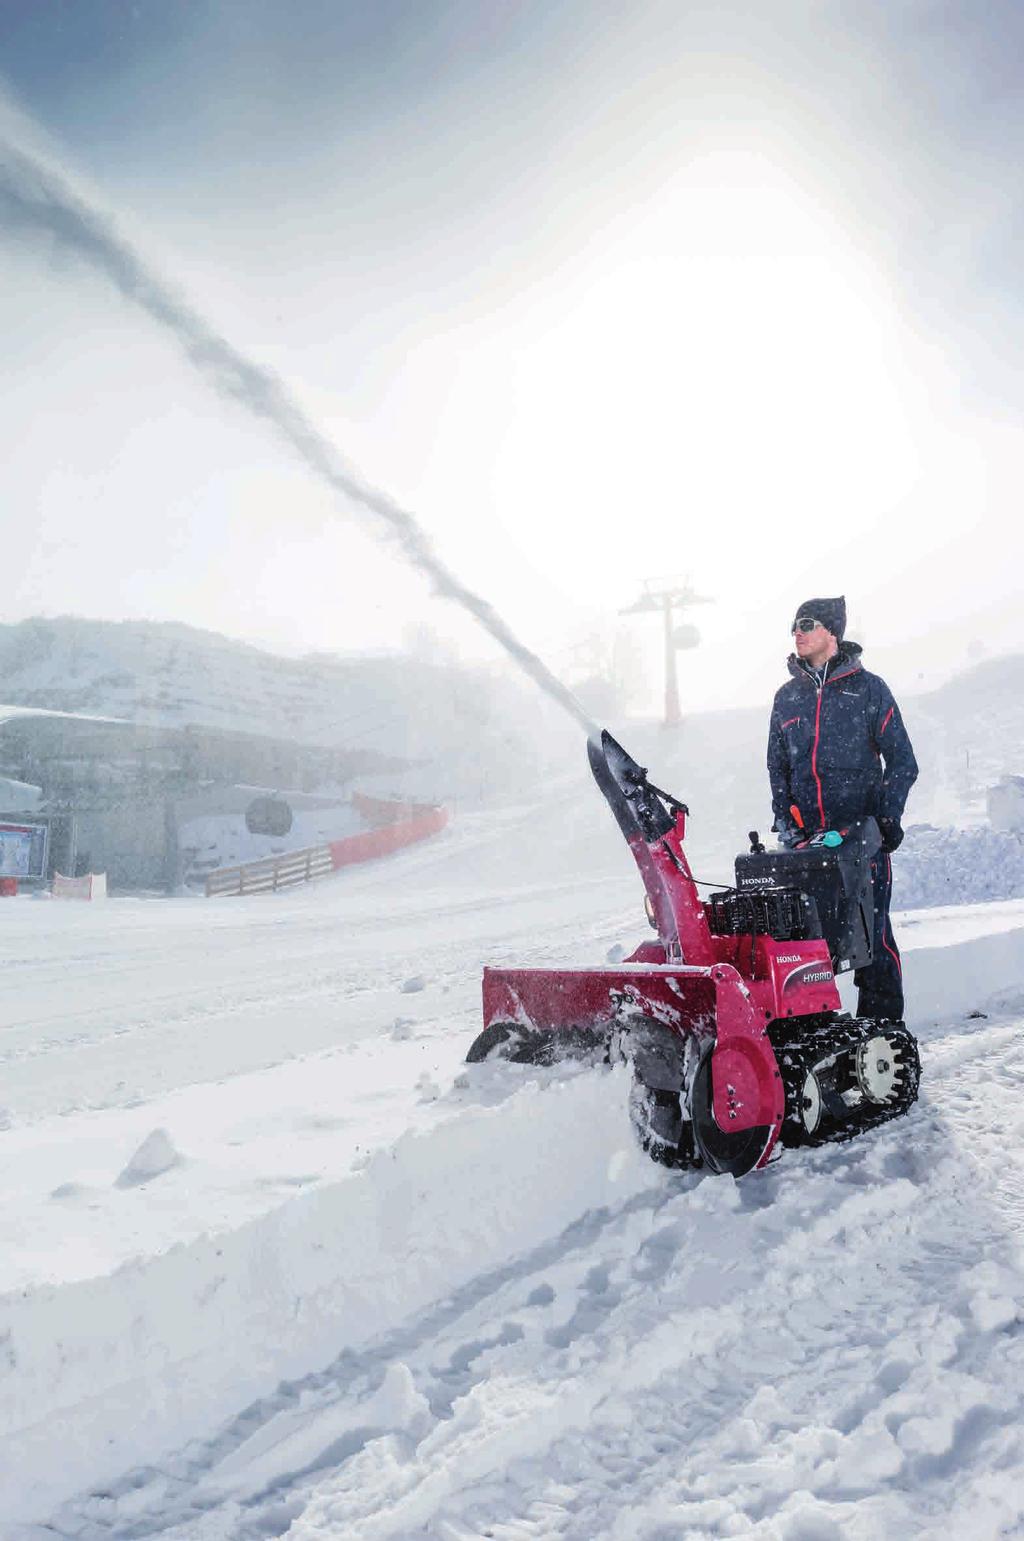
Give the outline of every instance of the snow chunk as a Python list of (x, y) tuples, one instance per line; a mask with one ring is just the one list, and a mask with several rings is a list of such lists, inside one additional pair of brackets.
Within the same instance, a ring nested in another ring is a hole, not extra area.
[(141, 1144), (115, 1181), (115, 1186), (125, 1188), (137, 1186), (161, 1175), (182, 1162), (182, 1157), (175, 1147), (167, 1131), (161, 1127), (152, 1131)]
[(96, 1191), (87, 1185), (71, 1181), (57, 1185), (50, 1193), (50, 1198), (55, 1200), (78, 1199), (89, 1195)]
[(969, 1314), (976, 1328), (983, 1333), (1005, 1330), (1018, 1320), (1018, 1309), (1016, 1297), (1019, 1292), (1019, 1280), (1016, 1274), (989, 1259), (973, 1267), (964, 1280)]
[(952, 1449), (955, 1435), (956, 1420), (950, 1412), (945, 1412), (932, 1415), (913, 1416), (901, 1425), (896, 1436), (900, 1447), (910, 1455), (932, 1457), (944, 1456)]
[(382, 1421), (387, 1427), (404, 1431), (420, 1439), (432, 1426), (434, 1421), (427, 1398), (418, 1391), (411, 1370), (403, 1361), (396, 1361), (388, 1366), (383, 1381), (368, 1407), (362, 1410), (365, 1417), (371, 1408), (375, 1421)]
[(842, 1541), (844, 1531), (830, 1513), (828, 1507), (809, 1493), (801, 1492), (793, 1496), (796, 1506), (795, 1511), (787, 1516), (782, 1529), (783, 1541)]
[(1015, 1301), (1005, 1296), (994, 1296), (982, 1291), (971, 1297), (969, 1305), (970, 1312), (975, 1324), (981, 1332), (991, 1332), (1005, 1329), (1015, 1323), (1018, 1318), (1018, 1309)]
[(415, 975), (405, 980), (400, 987), (401, 993), (418, 993), (426, 988), (426, 980), (424, 976), (420, 975)]

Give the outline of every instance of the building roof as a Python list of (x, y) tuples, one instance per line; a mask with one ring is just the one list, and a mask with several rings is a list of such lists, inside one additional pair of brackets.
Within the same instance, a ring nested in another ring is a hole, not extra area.
[(8, 705), (0, 704), (0, 724), (12, 719), (23, 718), (55, 719), (67, 721), (77, 721), (93, 724), (99, 723), (129, 725), (128, 719), (59, 711), (41, 708), (36, 708), (19, 705)]
[(0, 775), (0, 813), (22, 813), (34, 810), (38, 807), (42, 799), (42, 791), (40, 787)]

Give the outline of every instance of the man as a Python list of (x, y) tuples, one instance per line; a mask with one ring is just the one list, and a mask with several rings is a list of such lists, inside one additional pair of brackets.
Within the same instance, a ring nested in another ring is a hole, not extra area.
[(859, 1015), (902, 1020), (904, 1005), (901, 964), (890, 921), (891, 854), (903, 840), (901, 820), (908, 794), (918, 774), (918, 766), (896, 702), (884, 681), (861, 667), (859, 644), (845, 641), (846, 597), (809, 599), (799, 607), (791, 629), (796, 649), (787, 662), (792, 678), (776, 692), (770, 723), (768, 765), (776, 830), (783, 845), (796, 846), (816, 832), (836, 828), (866, 815), (875, 816), (882, 834), (882, 849), (872, 863), (875, 915), (872, 965), (855, 971)]

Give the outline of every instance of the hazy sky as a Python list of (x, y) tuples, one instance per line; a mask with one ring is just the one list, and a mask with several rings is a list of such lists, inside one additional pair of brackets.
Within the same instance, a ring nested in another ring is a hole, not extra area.
[[(647, 576), (687, 574), (717, 602), (696, 616), (705, 643), (681, 659), (686, 700), (698, 706), (758, 701), (779, 681), (795, 603), (844, 590), (865, 657), (901, 688), (936, 682), (962, 659), (1024, 647), (1020, 519), (1024, 234), (1024, 6), (974, 4), (496, 0), (244, 0), (2, 0), (0, 56), (8, 96), (169, 278), (239, 346), (279, 371), (353, 464), (418, 512), (448, 562), (558, 668), (570, 669), (573, 640), (626, 625), (648, 651), (653, 699), (661, 669), (656, 625), (616, 617)], [(42, 612), (179, 619), (292, 651), (387, 646), (423, 619), (468, 654), (494, 650), (379, 542), (364, 519), (342, 512), (289, 455), (194, 376), (166, 338), (69, 254), (0, 228), (0, 306), (5, 368), (2, 456), (4, 621)]]

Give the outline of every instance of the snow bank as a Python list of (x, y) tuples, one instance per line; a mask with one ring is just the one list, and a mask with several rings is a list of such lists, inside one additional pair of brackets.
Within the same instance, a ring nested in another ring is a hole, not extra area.
[(538, 1071), (523, 1086), (522, 1073), (501, 1065), (481, 1068), (473, 1085), (495, 1099), (493, 1106), (472, 1105), (474, 1093), (462, 1087), (437, 1104), (439, 1123), (430, 1133), (406, 1135), (352, 1177), (292, 1199), (258, 1220), (126, 1265), (110, 1276), (15, 1292), (0, 1300), (0, 1343), (11, 1371), (0, 1384), (0, 1433), (6, 1466), (5, 1519), (40, 1519), (68, 1496), (208, 1431), (247, 1400), (271, 1393), (280, 1381), (329, 1362), (508, 1257), (558, 1233), (590, 1207), (624, 1200), (659, 1178), (631, 1145), (623, 1072), (561, 1076)]
[(919, 827), (910, 829), (893, 862), (893, 906), (902, 910), (973, 903), (1024, 896), (1024, 836), (983, 827), (970, 829)]
[(948, 1029), (974, 1012), (998, 1015), (1024, 1008), (1024, 931), (1017, 929), (997, 932), (962, 943), (908, 948), (906, 943), (918, 921), (915, 917), (897, 917), (896, 932), (902, 952), (907, 1024), (919, 1035), (926, 1036), (931, 1028), (940, 1027)]

